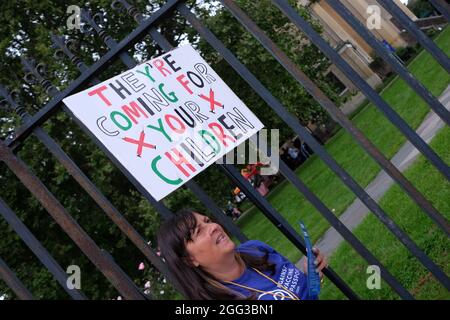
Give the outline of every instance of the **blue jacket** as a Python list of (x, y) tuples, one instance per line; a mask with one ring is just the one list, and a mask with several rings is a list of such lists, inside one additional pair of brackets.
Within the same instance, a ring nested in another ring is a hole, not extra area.
[(268, 262), (275, 265), (275, 270), (274, 274), (270, 274), (270, 269), (262, 272), (289, 290), (289, 292), (281, 287), (277, 287), (277, 285), (268, 279), (261, 275), (251, 268), (247, 267), (243, 274), (238, 278), (232, 281), (238, 284), (264, 291), (265, 293), (256, 292), (228, 283), (224, 283), (225, 286), (248, 297), (255, 293), (258, 300), (290, 300), (293, 298), (291, 292), (292, 292), (301, 300), (319, 299), (317, 296), (309, 296), (307, 286), (307, 278), (305, 274), (296, 267), (296, 266), (275, 250), (263, 242), (255, 240), (251, 240), (239, 245), (236, 250), (251, 255), (264, 256), (268, 251)]

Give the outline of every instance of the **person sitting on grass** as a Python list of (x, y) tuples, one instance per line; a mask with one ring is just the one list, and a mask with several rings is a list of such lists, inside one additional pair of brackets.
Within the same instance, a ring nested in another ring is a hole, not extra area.
[[(189, 209), (181, 211), (163, 223), (158, 231), (157, 240), (160, 251), (169, 269), (184, 290), (186, 298), (196, 300), (211, 299), (215, 300), (224, 299), (281, 300), (299, 300), (318, 299), (318, 296), (309, 296), (307, 286), (306, 274), (299, 270), (296, 266), (275, 250), (261, 241), (251, 240), (236, 246), (227, 234), (222, 226), (208, 217)], [(317, 248), (312, 249), (316, 255), (315, 264), (322, 280), (323, 275), (321, 270), (327, 266), (327, 261)], [(305, 261), (303, 270), (307, 270)]]

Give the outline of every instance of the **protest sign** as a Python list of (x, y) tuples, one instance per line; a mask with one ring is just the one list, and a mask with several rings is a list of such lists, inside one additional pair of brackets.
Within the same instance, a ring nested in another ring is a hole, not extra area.
[(87, 128), (136, 179), (158, 201), (178, 188), (264, 127), (259, 120), (191, 46), (182, 46), (90, 88), (62, 100), (71, 111)]

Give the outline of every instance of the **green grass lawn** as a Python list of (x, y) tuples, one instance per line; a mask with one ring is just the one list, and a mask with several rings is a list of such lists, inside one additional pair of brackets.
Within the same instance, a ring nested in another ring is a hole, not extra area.
[[(337, 216), (341, 215), (354, 200), (355, 196), (325, 164), (314, 155), (295, 172), (308, 186)], [(297, 190), (287, 182), (282, 182), (267, 198), (274, 208), (284, 216), (286, 220), (297, 229), (297, 220), (302, 219), (308, 228), (314, 242), (329, 228), (329, 224)], [(362, 148), (360, 148), (344, 130), (340, 130), (326, 145), (326, 149), (339, 164), (363, 187), (367, 186), (376, 176), (381, 171), (379, 167)], [(400, 132), (372, 105), (368, 104), (352, 120), (377, 147), (389, 158), (395, 154), (406, 140)], [(292, 261), (296, 261), (301, 258), (301, 254), (263, 215), (257, 208), (251, 208), (248, 213), (239, 220), (238, 224), (246, 235), (251, 239), (258, 239), (265, 242), (274, 247)], [(430, 109), (401, 79), (396, 78), (382, 92), (383, 98), (414, 128), (418, 127)], [(427, 53), (422, 51), (409, 65), (409, 69), (435, 96), (439, 96), (450, 82), (450, 75)], [(448, 55), (450, 52), (450, 28), (446, 28), (435, 41)], [(388, 213), (397, 209), (385, 207)], [(442, 156), (443, 151), (435, 149), (438, 154)]]
[[(450, 293), (434, 279), (430, 272), (421, 265), (405, 248), (373, 215), (369, 215), (363, 221), (353, 232), (366, 246), (411, 293), (418, 299), (450, 299)], [(411, 236), (414, 241), (448, 274), (450, 273), (450, 240), (417, 205), (410, 200), (396, 184), (389, 189), (380, 202), (381, 206), (388, 211), (396, 223)], [(387, 283), (381, 282), (381, 290), (368, 290), (366, 284), (366, 280), (368, 276), (366, 272), (368, 264), (346, 243), (342, 243), (329, 259), (331, 267), (364, 299), (396, 299), (400, 298), (390, 288)], [(405, 174), (448, 220), (450, 217), (450, 183), (441, 175), (421, 156), (411, 167), (406, 170)], [(432, 145), (443, 157), (446, 162), (450, 162), (450, 128), (444, 127), (432, 141)], [(321, 299), (343, 299), (344, 295), (327, 280), (323, 288)]]

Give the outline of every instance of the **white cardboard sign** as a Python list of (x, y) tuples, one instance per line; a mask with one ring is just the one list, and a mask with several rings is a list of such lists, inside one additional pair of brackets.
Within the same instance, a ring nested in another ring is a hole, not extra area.
[(172, 192), (227, 153), (263, 128), (263, 124), (259, 120), (191, 46), (182, 46), (90, 88), (62, 100), (71, 111), (90, 131), (157, 201)]

